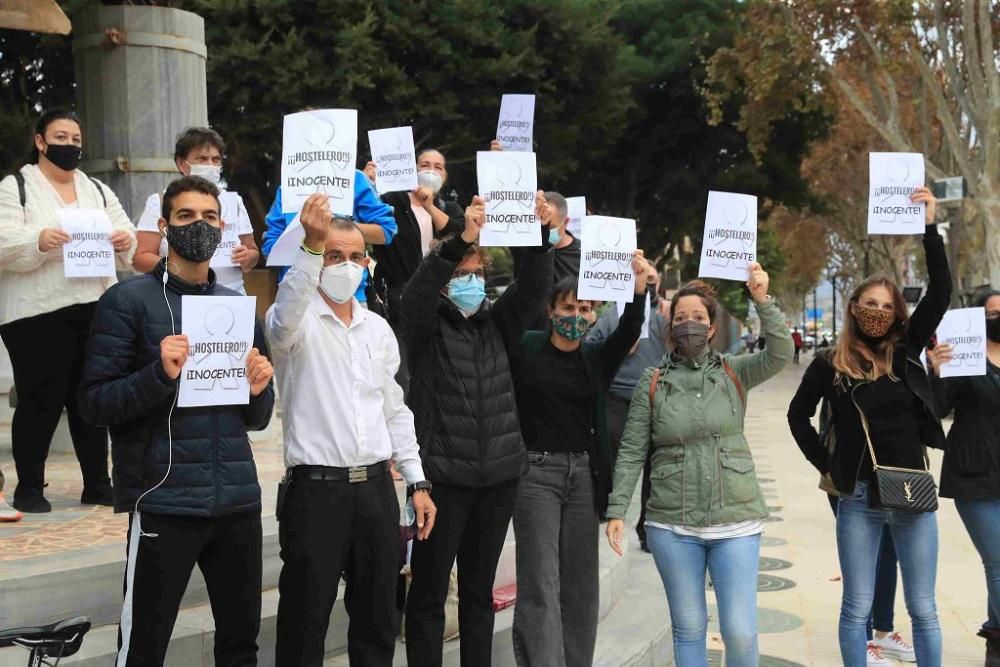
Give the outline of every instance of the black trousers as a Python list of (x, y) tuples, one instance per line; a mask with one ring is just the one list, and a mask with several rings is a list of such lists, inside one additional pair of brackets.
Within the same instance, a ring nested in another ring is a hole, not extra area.
[(350, 665), (361, 667), (391, 667), (400, 620), (396, 597), (400, 564), (399, 505), (391, 475), (387, 472), (362, 484), (333, 481), (294, 480), (289, 484), (279, 515), (280, 554), (283, 564), (279, 580), (276, 658), (277, 667), (319, 666), (323, 664), (325, 639), (342, 572), (346, 581), (345, 606), (349, 615), (348, 648)]
[[(607, 404), (607, 417), (612, 460), (612, 471), (618, 453), (630, 404), (630, 400), (609, 394)], [(641, 489), (641, 505), (640, 516), (636, 528), (637, 534), (641, 540), (645, 540), (645, 518), (646, 508), (651, 492), (650, 472), (651, 468), (651, 457), (652, 449), (650, 449), (643, 470)]]
[(116, 664), (130, 667), (163, 665), (181, 601), (194, 566), (198, 565), (204, 577), (215, 622), (214, 662), (218, 667), (257, 665), (257, 639), (261, 619), (262, 547), (261, 513), (257, 511), (210, 518), (165, 515), (141, 512), (130, 515), (123, 608), (118, 635), (119, 654)]
[(108, 430), (88, 425), (80, 415), (78, 394), (83, 370), (86, 343), (96, 303), (71, 306), (33, 317), (22, 319), (0, 326), (0, 335), (10, 355), (18, 398), (12, 425), (12, 449), (18, 480), (15, 498), (42, 494), (46, 461), (53, 436), (65, 406), (75, 452), (82, 471), (84, 488), (108, 482)]
[(490, 667), (494, 623), (493, 588), (497, 567), (513, 512), (517, 489), (517, 480), (493, 487), (478, 489), (436, 484), (433, 491), (433, 498), (438, 510), (435, 526), (430, 537), (424, 541), (414, 541), (411, 556), (412, 579), (406, 606), (406, 642), (408, 665), (412, 667), (441, 667), (445, 616), (444, 609), (452, 567), (457, 558), (459, 607), (460, 659), (462, 667)]

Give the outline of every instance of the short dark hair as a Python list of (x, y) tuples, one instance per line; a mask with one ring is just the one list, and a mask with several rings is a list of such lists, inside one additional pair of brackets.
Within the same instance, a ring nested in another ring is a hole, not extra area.
[(331, 228), (336, 231), (348, 232), (351, 231), (357, 232), (361, 237), (364, 245), (368, 244), (367, 243), (361, 230), (355, 222), (349, 218), (337, 215), (333, 215), (331, 222)]
[(447, 161), (443, 153), (439, 150), (435, 148), (424, 148), (417, 153), (416, 158), (416, 162), (419, 162), (422, 157), (429, 152), (433, 152), (438, 154)]
[(35, 129), (31, 141), (31, 152), (29, 160), (30, 164), (37, 164), (40, 156), (39, 151), (34, 143), (34, 135), (40, 135), (44, 136), (49, 125), (58, 120), (69, 120), (75, 123), (82, 128), (82, 123), (76, 113), (69, 109), (57, 108), (46, 111), (41, 115), (36, 123)]
[(194, 150), (202, 146), (209, 145), (219, 149), (220, 155), (224, 155), (226, 151), (226, 145), (221, 135), (216, 131), (210, 128), (204, 127), (192, 127), (187, 129), (178, 136), (175, 146), (175, 159), (185, 159)]
[[(565, 276), (556, 281), (551, 291), (549, 305), (554, 309), (560, 300), (572, 296), (578, 300), (580, 300), (577, 293), (578, 287), (578, 276), (572, 275), (570, 276)], [(598, 300), (588, 299), (581, 300), (589, 301), (593, 304), (598, 303)]]
[(215, 185), (202, 177), (194, 176), (184, 176), (173, 181), (168, 185), (162, 197), (161, 208), (161, 215), (163, 219), (169, 221), (173, 208), (173, 200), (179, 195), (188, 192), (197, 192), (214, 197), (221, 210), (221, 204), (219, 200), (220, 191)]

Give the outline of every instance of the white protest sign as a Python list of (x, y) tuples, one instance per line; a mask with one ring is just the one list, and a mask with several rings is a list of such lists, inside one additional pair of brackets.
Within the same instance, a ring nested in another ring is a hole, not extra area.
[(745, 282), (749, 277), (749, 265), (756, 261), (757, 243), (757, 197), (749, 195), (725, 192), (709, 191), (701, 256), (698, 276)]
[(224, 192), (220, 197), (221, 211), (221, 217), (224, 223), (222, 238), (219, 246), (210, 261), (210, 268), (235, 267), (239, 265), (232, 258), (232, 254), (235, 248), (241, 245), (239, 234), (239, 208), (238, 197), (233, 193)]
[(533, 121), (535, 102), (535, 96), (530, 94), (503, 94), (501, 101), (496, 137), (501, 143), (505, 151), (533, 152)]
[(412, 191), (418, 187), (414, 141), (411, 126), (407, 126), (368, 131), (372, 160), (376, 165), (376, 189), (379, 194), (397, 191)]
[(487, 151), (477, 153), (477, 176), (480, 196), (485, 200), (486, 218), (480, 237), (480, 245), (485, 246), (538, 246), (542, 245), (541, 226), (534, 215), (535, 197), (537, 188), (536, 157), (534, 153), (515, 153)]
[(915, 189), (924, 185), (925, 171), (923, 155), (919, 153), (887, 153), (871, 152), (870, 157), (870, 191), (868, 207), (868, 234), (873, 235), (904, 235), (925, 233), (925, 203), (912, 203), (909, 198)]
[(349, 217), (353, 212), (355, 169), (357, 150), (357, 110), (328, 109), (295, 113), (284, 117), (281, 173), (282, 205), (284, 213), (299, 212), (308, 196), (317, 192), (329, 194), (331, 212)]
[(953, 360), (939, 368), (939, 377), (952, 377), (979, 376), (986, 374), (986, 342), (985, 311), (982, 307), (951, 310), (946, 313), (937, 330), (937, 343), (949, 343), (953, 349)]
[(570, 197), (566, 199), (567, 205), (567, 216), (569, 219), (566, 229), (575, 237), (579, 237), (582, 220), (586, 215), (586, 206), (585, 197), (580, 196), (578, 197)]
[(305, 238), (305, 232), (300, 220), (301, 216), (297, 215), (287, 226), (273, 246), (267, 258), (266, 266), (291, 266), (294, 262), (301, 245)]
[[(645, 315), (643, 325), (641, 330), (640, 339), (649, 338), (649, 330), (651, 314), (651, 305), (650, 303), (651, 297), (647, 292), (646, 296)], [(628, 302), (619, 302), (616, 303), (619, 320), (624, 313), (625, 308)]]
[(578, 299), (630, 302), (634, 299), (635, 277), (632, 267), (632, 262), (637, 246), (635, 220), (602, 216), (586, 216), (582, 221), (580, 274), (578, 280)]
[(255, 322), (255, 297), (229, 296), (205, 296), (183, 295), (181, 304), (182, 314), (182, 333), (189, 338), (189, 356), (181, 371), (177, 407), (191, 407), (248, 404), (250, 386), (246, 368), (247, 356), (253, 347)]
[(59, 208), (57, 214), (63, 231), (71, 237), (70, 241), (63, 245), (64, 271), (65, 278), (100, 277), (112, 277), (116, 276), (115, 265), (115, 254), (110, 238), (112, 231), (111, 221), (103, 210), (87, 209)]

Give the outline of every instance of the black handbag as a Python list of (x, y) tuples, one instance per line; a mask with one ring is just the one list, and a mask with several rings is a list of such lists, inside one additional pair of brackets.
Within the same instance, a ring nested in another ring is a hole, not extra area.
[(871, 439), (868, 420), (855, 401), (855, 406), (858, 411), (872, 461), (875, 475), (869, 494), (869, 506), (875, 509), (920, 513), (937, 511), (938, 505), (936, 485), (928, 467), (925, 454), (925, 469), (921, 470), (878, 465)]

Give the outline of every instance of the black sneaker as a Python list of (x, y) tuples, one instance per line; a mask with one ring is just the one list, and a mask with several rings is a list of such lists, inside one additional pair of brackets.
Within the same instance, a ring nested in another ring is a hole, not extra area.
[(104, 483), (84, 488), (81, 498), (81, 504), (88, 505), (114, 506), (113, 490), (110, 483)]
[(11, 504), (17, 510), (24, 513), (47, 513), (52, 511), (51, 504), (40, 494), (31, 494), (19, 496), (15, 493)]

